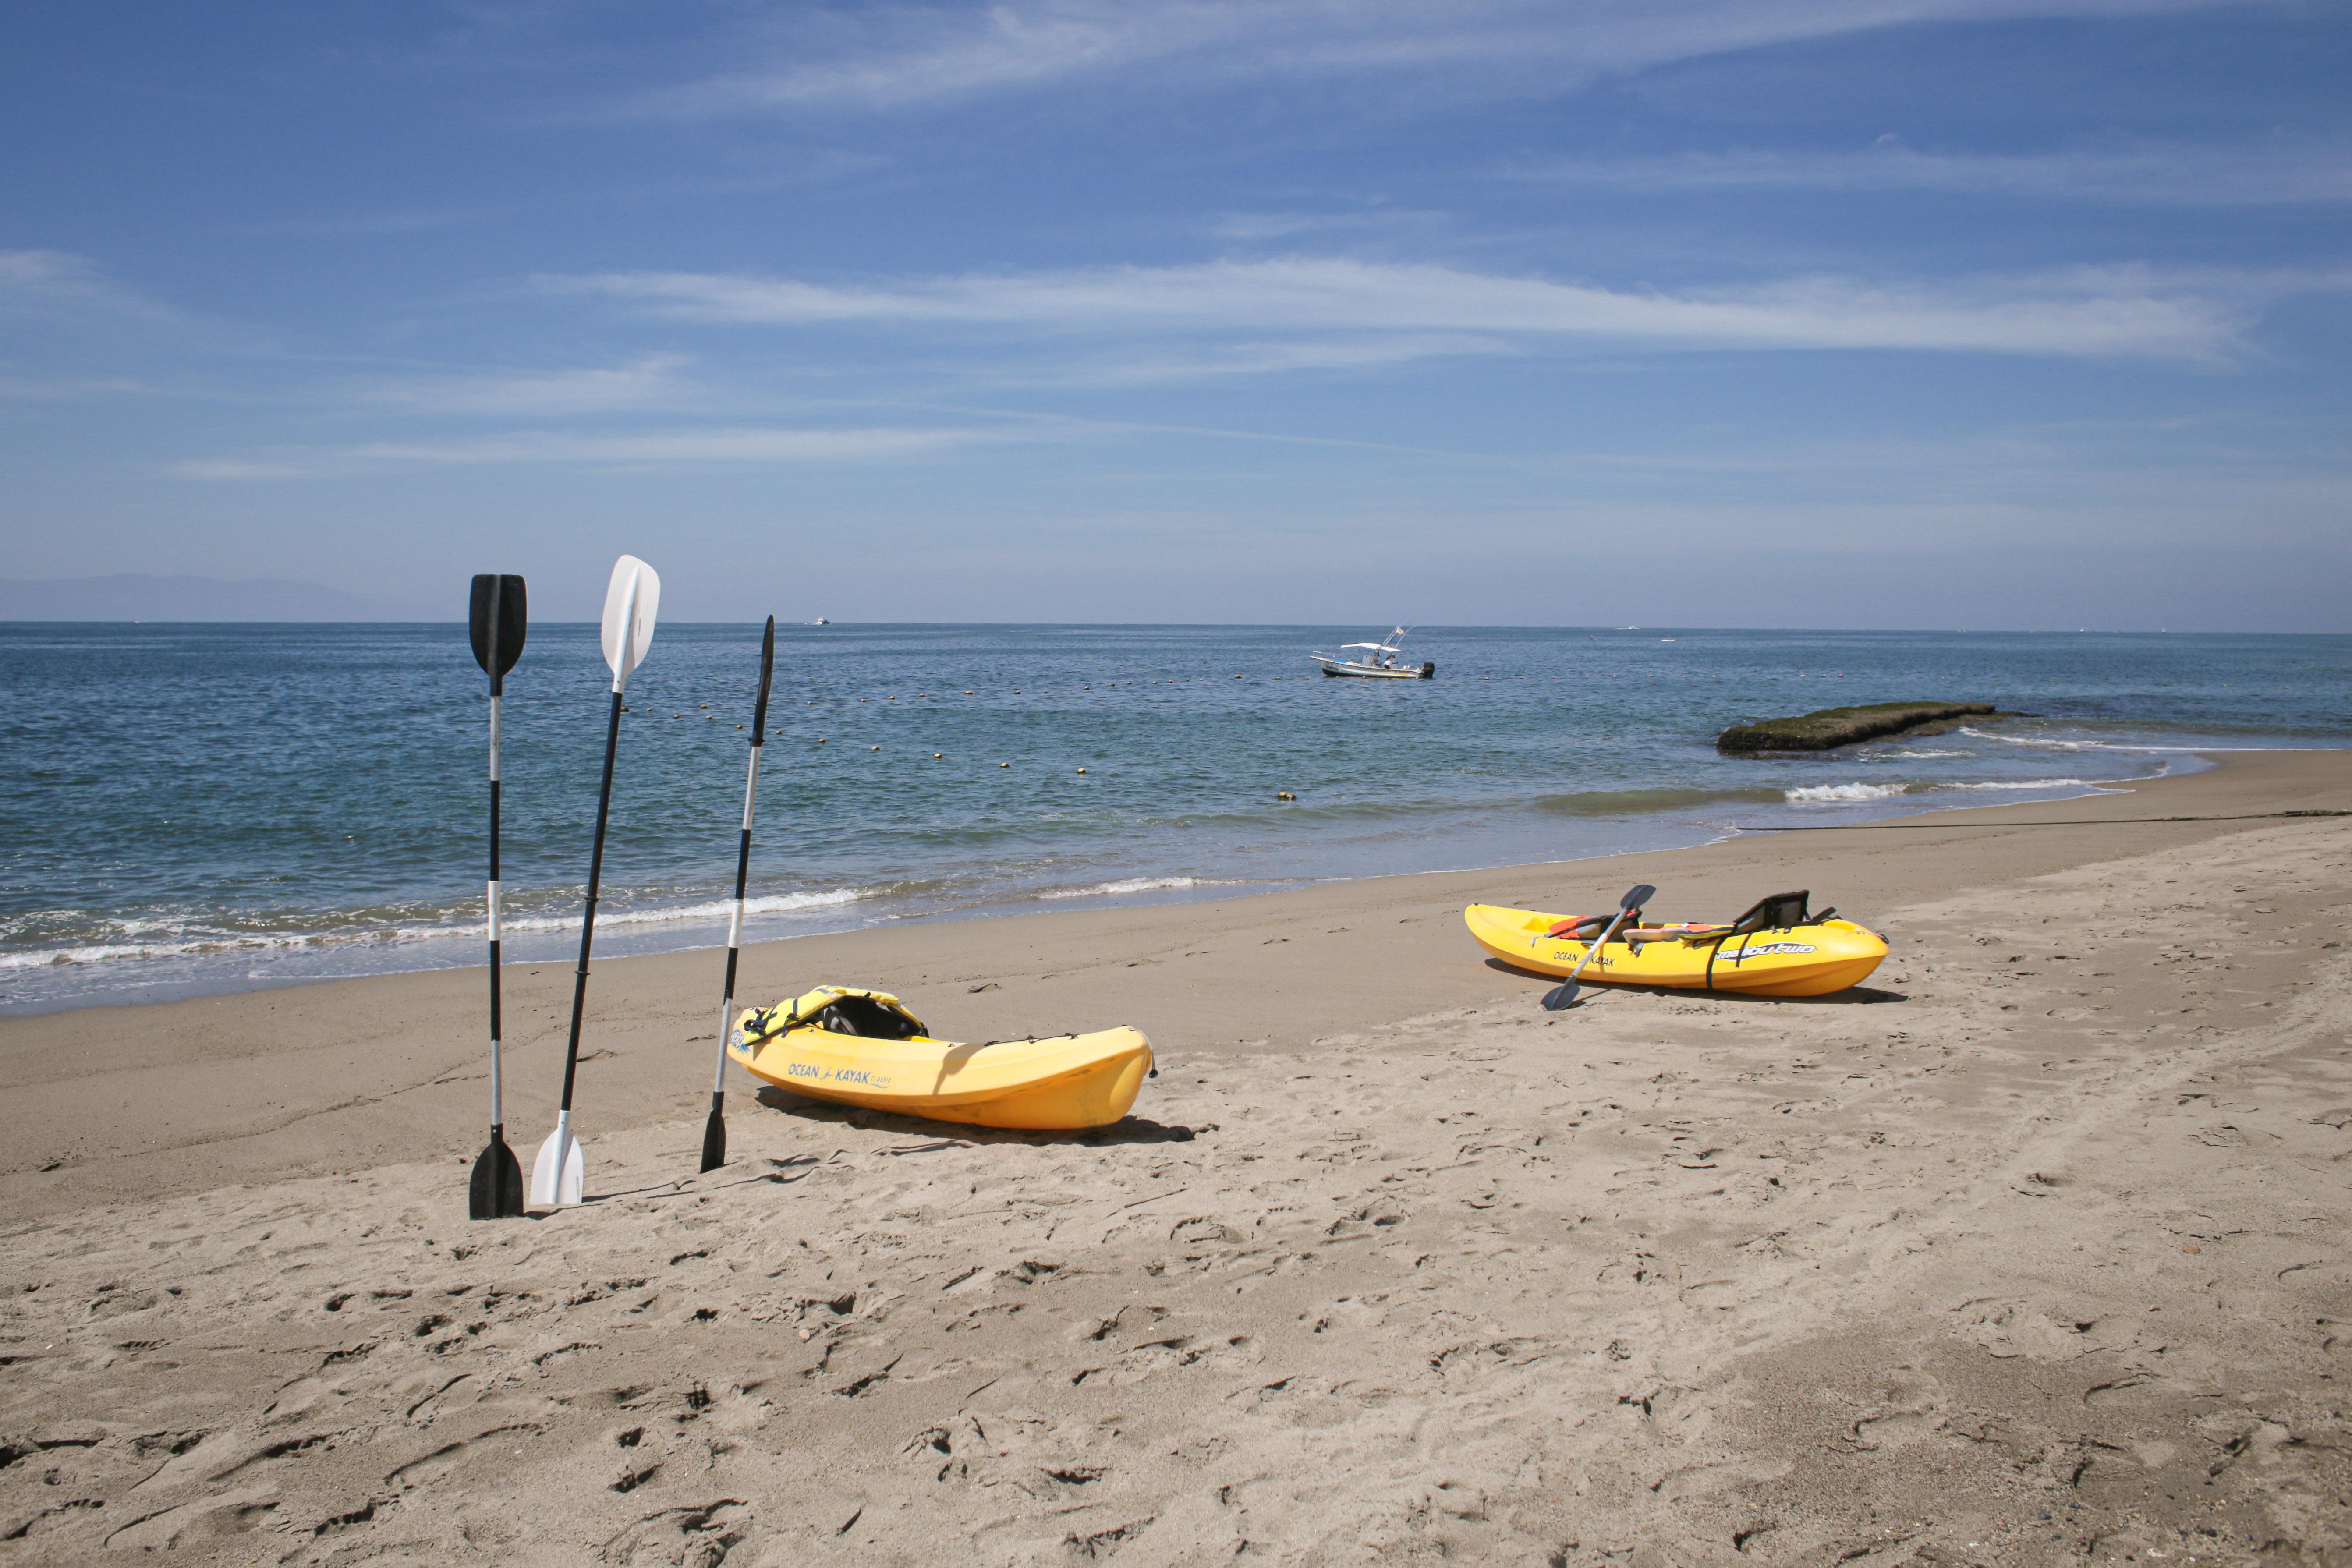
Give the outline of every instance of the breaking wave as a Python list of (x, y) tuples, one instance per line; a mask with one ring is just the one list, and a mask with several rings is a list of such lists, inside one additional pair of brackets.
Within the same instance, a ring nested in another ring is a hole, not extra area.
[(1853, 783), (1797, 787), (1784, 791), (1785, 802), (1793, 805), (1828, 804), (1864, 802), (1890, 798), (1910, 793), (1908, 784), (1875, 784)]
[(1206, 886), (1242, 885), (1239, 881), (1185, 877), (1125, 879), (1075, 888), (1048, 889), (1035, 894), (1038, 900), (1056, 900), (1123, 895), (1142, 892)]
[[(0, 952), (0, 972), (66, 965), (294, 951), (315, 952), (450, 939), (487, 940), (487, 922), (477, 921), (355, 927), (296, 933), (264, 934), (196, 930), (153, 921), (117, 922), (117, 934), (130, 935), (143, 928), (182, 931), (174, 941), (92, 941)], [(724, 920), (733, 912), (732, 899), (675, 906), (599, 911), (599, 929)], [(898, 891), (893, 886), (748, 898), (744, 906), (747, 916), (781, 914), (849, 904)], [(503, 935), (578, 930), (583, 920), (577, 915), (507, 916), (501, 922)]]
[[(897, 889), (889, 887), (838, 889), (824, 892), (776, 895), (745, 899), (744, 909), (747, 917), (838, 906), (885, 895)], [(599, 928), (723, 919), (733, 913), (733, 900), (599, 914)], [(507, 931), (556, 931), (579, 929), (582, 921), (578, 915), (508, 918), (501, 922)], [(467, 927), (439, 927), (399, 932), (405, 936), (488, 934), (486, 926), (478, 922)]]

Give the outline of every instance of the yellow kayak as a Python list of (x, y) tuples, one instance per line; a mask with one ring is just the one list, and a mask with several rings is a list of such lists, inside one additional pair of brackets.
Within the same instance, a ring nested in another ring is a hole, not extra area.
[[(1643, 929), (1667, 932), (1662, 940), (1631, 942), (1612, 938), (1581, 973), (1583, 980), (1777, 996), (1812, 996), (1841, 991), (1866, 980), (1888, 953), (1885, 939), (1852, 921), (1807, 912), (1802, 893), (1774, 896), (1728, 925), (1693, 924)], [(1486, 952), (1514, 967), (1565, 978), (1586, 956), (1587, 942), (1551, 931), (1572, 923), (1570, 917), (1475, 903), (1464, 911), (1471, 934)], [(1584, 928), (1597, 936), (1598, 918), (1586, 916)]]
[(825, 985), (775, 1006), (744, 1012), (728, 1045), (728, 1055), (752, 1075), (796, 1094), (944, 1121), (1019, 1130), (1075, 1130), (1114, 1124), (1127, 1114), (1154, 1062), (1148, 1039), (1130, 1026), (1073, 1036), (964, 1044), (929, 1038), (922, 1025), (892, 994), (861, 988)]

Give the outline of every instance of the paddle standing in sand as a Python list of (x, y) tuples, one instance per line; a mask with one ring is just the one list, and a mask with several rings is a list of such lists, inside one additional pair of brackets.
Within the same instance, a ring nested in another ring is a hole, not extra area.
[(489, 680), (488, 821), (488, 863), (486, 904), (488, 947), (491, 1121), (488, 1142), (473, 1166), (469, 1188), (469, 1217), (475, 1220), (519, 1216), (524, 1213), (523, 1186), (518, 1161), (503, 1139), (500, 972), (500, 747), (503, 675), (520, 659), (528, 628), (524, 578), (511, 574), (478, 574), (472, 579), (469, 624), (472, 650)]
[(725, 969), (717, 1062), (699, 1170), (706, 1173), (726, 1163), (726, 1139), (723, 1109), (728, 1037), (733, 1026), (734, 996), (746, 893), (760, 762), (772, 681), (775, 626), (774, 616), (769, 616), (764, 631), (739, 847), (739, 860)]
[(583, 937), (575, 982), (557, 1128), (540, 1148), (535, 1163), (530, 1199), (541, 1205), (574, 1205), (582, 1201), (585, 1162), (570, 1123), (600, 879), (620, 724), (628, 678), (643, 660), (655, 631), (659, 592), (659, 577), (648, 564), (625, 553), (615, 563), (603, 616), (602, 647), (613, 677), (608, 727), (584, 909)]

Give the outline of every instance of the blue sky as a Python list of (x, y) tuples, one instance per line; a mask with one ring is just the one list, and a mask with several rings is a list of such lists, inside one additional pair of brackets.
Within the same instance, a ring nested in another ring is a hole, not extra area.
[(454, 618), (471, 572), (523, 571), (541, 615), (590, 615), (616, 552), (655, 562), (673, 617), (1134, 620), (2352, 630), (2352, 16), (2343, 5), (2150, 0), (1214, 0), (930, 5), (521, 0), (198, 5), (86, 2), (19, 11), (0, 64), (0, 510), (11, 577), (153, 573), (302, 578)]

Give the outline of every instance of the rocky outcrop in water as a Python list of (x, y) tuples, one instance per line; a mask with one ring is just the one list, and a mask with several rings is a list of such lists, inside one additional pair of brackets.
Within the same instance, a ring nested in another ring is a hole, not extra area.
[(1991, 702), (1901, 701), (1827, 709), (1799, 716), (1773, 719), (1733, 726), (1717, 736), (1717, 752), (1734, 755), (1775, 752), (1816, 752), (1899, 734), (1927, 732), (1951, 728), (1959, 719), (1999, 719), (2025, 716), (2001, 711)]

